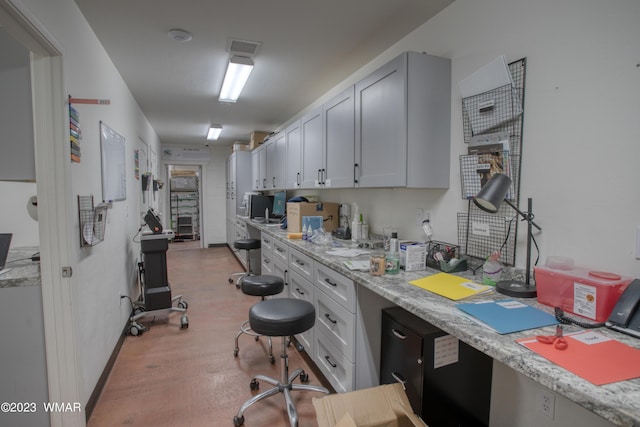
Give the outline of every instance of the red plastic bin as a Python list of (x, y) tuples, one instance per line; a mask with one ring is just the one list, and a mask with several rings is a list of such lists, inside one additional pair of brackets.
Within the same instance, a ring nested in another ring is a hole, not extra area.
[(534, 270), (538, 302), (553, 307), (560, 307), (564, 312), (572, 313), (597, 322), (603, 322), (607, 320), (621, 295), (633, 278), (623, 277), (617, 274), (599, 271), (583, 267), (575, 266), (559, 269), (550, 268), (545, 266), (536, 266)]

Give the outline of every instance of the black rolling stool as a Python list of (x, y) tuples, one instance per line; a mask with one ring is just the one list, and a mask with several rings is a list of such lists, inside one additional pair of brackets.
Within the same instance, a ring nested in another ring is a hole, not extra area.
[(302, 382), (308, 382), (308, 376), (302, 369), (298, 369), (289, 376), (288, 371), (287, 337), (301, 333), (313, 327), (315, 322), (315, 309), (313, 305), (306, 301), (293, 298), (277, 298), (259, 302), (253, 305), (249, 312), (249, 320), (252, 330), (265, 336), (282, 336), (281, 373), (280, 381), (259, 374), (251, 381), (251, 389), (258, 389), (258, 380), (273, 384), (273, 388), (256, 395), (243, 404), (234, 418), (234, 426), (240, 426), (244, 424), (244, 411), (255, 403), (278, 393), (283, 393), (291, 426), (298, 427), (298, 415), (290, 394), (291, 390), (304, 390), (329, 393), (325, 387), (302, 384), (292, 384), (299, 375)]
[(251, 255), (250, 251), (261, 247), (261, 241), (257, 239), (247, 238), (249, 239), (241, 239), (234, 241), (234, 248), (241, 250), (245, 250), (246, 252), (247, 272), (234, 273), (230, 275), (228, 279), (229, 283), (234, 283), (234, 278), (238, 277), (235, 281), (237, 288), (240, 288), (240, 282), (242, 278), (253, 274), (251, 267)]
[[(258, 296), (264, 301), (266, 296), (276, 295), (282, 292), (284, 288), (284, 282), (282, 278), (270, 275), (250, 275), (241, 279), (240, 284), (242, 292), (247, 295)], [(255, 336), (256, 342), (261, 334), (257, 333), (251, 329), (249, 320), (243, 322), (238, 333), (236, 335), (235, 340), (234, 357), (238, 356), (239, 348), (238, 339), (243, 334)], [(275, 363), (275, 357), (273, 356), (271, 336), (268, 336), (269, 353), (268, 355), (272, 364)]]

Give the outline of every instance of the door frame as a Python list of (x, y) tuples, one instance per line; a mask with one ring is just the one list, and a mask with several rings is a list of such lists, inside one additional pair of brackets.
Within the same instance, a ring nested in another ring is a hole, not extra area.
[[(67, 100), (64, 89), (64, 73), (63, 48), (24, 4), (21, 0), (0, 0), (0, 22), (13, 37), (31, 51), (31, 75), (36, 168), (36, 186), (38, 198), (38, 221), (41, 258), (40, 262), (48, 390), (50, 402), (71, 403), (82, 403), (80, 394), (81, 372), (78, 364), (73, 295), (73, 278), (63, 275), (63, 268), (71, 268), (71, 249), (72, 235), (70, 218), (74, 214), (69, 165), (70, 147), (68, 140), (68, 127), (65, 127)], [(72, 412), (50, 412), (50, 426), (86, 426), (84, 411)]]

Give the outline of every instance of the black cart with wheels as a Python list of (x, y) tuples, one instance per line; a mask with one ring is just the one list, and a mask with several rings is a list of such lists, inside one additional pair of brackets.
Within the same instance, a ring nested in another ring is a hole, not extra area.
[(128, 332), (132, 335), (138, 335), (145, 331), (146, 327), (137, 322), (143, 318), (176, 312), (182, 313), (180, 327), (185, 330), (189, 325), (186, 313), (188, 306), (187, 302), (182, 299), (182, 295), (172, 296), (167, 274), (166, 252), (173, 233), (142, 234), (141, 245), (142, 261), (138, 264), (140, 281), (142, 289), (141, 300), (134, 303), (134, 309), (130, 319)]

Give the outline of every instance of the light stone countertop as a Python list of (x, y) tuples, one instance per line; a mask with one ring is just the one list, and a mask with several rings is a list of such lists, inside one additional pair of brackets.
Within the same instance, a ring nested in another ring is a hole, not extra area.
[(39, 247), (19, 247), (17, 248), (12, 248), (9, 252), (5, 268), (9, 270), (4, 273), (0, 274), (0, 288), (22, 287), (29, 286), (41, 286), (40, 261), (32, 261), (31, 257), (39, 251)]
[[(497, 333), (469, 319), (455, 307), (455, 302), (412, 285), (408, 281), (440, 272), (432, 269), (412, 272), (401, 271), (398, 275), (373, 276), (366, 272), (349, 271), (341, 262), (346, 259), (326, 253), (328, 248), (305, 241), (287, 239), (286, 231), (276, 226), (256, 223), (246, 218), (239, 217), (251, 226), (266, 232), (315, 260), (352, 279), (359, 285), (365, 287), (488, 355), (511, 368), (618, 426), (631, 427), (640, 427), (640, 378), (599, 386), (594, 385), (516, 343), (516, 339), (541, 334), (548, 335), (554, 332), (550, 327), (503, 335)], [(598, 332), (636, 348), (640, 348), (640, 340), (600, 327)], [(465, 302), (492, 299), (507, 299), (511, 298), (493, 292), (465, 300)], [(519, 300), (553, 314), (553, 308), (538, 303), (535, 299)], [(469, 271), (456, 274), (481, 282), (482, 278)], [(582, 329), (574, 326), (565, 326), (565, 332), (573, 332)], [(347, 247), (352, 247), (351, 242), (338, 240)]]

